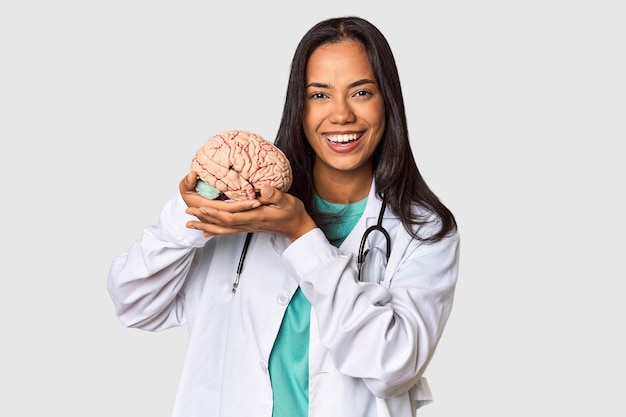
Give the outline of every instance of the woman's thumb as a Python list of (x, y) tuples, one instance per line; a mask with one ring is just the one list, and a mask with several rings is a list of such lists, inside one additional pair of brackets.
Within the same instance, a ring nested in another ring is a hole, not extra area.
[(272, 201), (272, 197), (274, 194), (274, 188), (268, 185), (263, 185), (261, 189), (261, 197), (262, 197), (273, 203), (276, 201)]

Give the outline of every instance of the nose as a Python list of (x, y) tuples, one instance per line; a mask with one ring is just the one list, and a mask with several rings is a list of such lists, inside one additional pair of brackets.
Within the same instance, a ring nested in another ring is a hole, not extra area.
[(343, 99), (333, 101), (330, 114), (329, 119), (332, 123), (343, 124), (349, 123), (355, 121), (356, 117), (351, 107), (347, 101)]

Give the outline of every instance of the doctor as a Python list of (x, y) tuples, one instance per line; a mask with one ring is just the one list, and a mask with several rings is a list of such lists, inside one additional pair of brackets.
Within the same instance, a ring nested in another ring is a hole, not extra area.
[(146, 228), (136, 242), (112, 262), (107, 286), (122, 324), (152, 332), (186, 324), (189, 334), (188, 349), (173, 412), (173, 417), (336, 417), (413, 417), (418, 407), (431, 400), (424, 373), (434, 353), (451, 310), (458, 271), (459, 239), (454, 216), (428, 187), (417, 168), (411, 151), (402, 93), (393, 55), (384, 35), (368, 21), (355, 17), (327, 19), (312, 27), (300, 41), (293, 58), (282, 119), (275, 142), (292, 163), (294, 179), (288, 194), (266, 186), (256, 200), (229, 202), (203, 199), (195, 190), (197, 174), (192, 171), (181, 180), (179, 189), (162, 210), (158, 224)]

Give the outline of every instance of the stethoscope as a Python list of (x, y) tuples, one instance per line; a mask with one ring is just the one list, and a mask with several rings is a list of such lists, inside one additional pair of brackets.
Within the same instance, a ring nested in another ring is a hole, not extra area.
[[(386, 200), (383, 199), (381, 208), (378, 216), (377, 223), (367, 228), (361, 239), (359, 250), (357, 257), (358, 277), (358, 281), (362, 281), (362, 269), (370, 249), (365, 250), (365, 246), (369, 235), (373, 232), (378, 231), (384, 236), (386, 244), (386, 249), (385, 254), (386, 262), (388, 262), (391, 252), (391, 239), (386, 229), (382, 225), (382, 221), (386, 206)], [(246, 236), (240, 257), (236, 272), (235, 280), (233, 283), (232, 292), (235, 293), (238, 287), (242, 270), (253, 233), (254, 232), (248, 232)]]
[(385, 253), (386, 261), (385, 265), (389, 260), (391, 249), (391, 240), (389, 235), (385, 228), (382, 225), (382, 221), (386, 206), (386, 200), (383, 199), (381, 208), (378, 217), (377, 223), (367, 228), (362, 237), (357, 258), (358, 274), (358, 281), (362, 281), (362, 268), (370, 249), (363, 251), (368, 237), (371, 233), (377, 231), (383, 234), (386, 244), (386, 249)]

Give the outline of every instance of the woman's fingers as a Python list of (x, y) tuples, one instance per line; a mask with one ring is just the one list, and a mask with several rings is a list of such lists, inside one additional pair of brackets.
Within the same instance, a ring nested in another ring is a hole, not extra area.
[(211, 200), (207, 200), (204, 204), (193, 207), (189, 206), (185, 213), (195, 216), (199, 221), (189, 221), (186, 227), (204, 231), (206, 236), (247, 232), (275, 232), (286, 236), (292, 241), (317, 226), (306, 212), (301, 201), (287, 193), (281, 191), (269, 186), (263, 186), (257, 200), (247, 200), (230, 202)]
[(247, 231), (247, 229), (237, 228), (239, 227), (225, 226), (218, 224), (211, 223), (204, 221), (189, 221), (186, 225), (187, 228), (203, 231), (204, 236), (206, 237), (218, 235), (223, 235), (239, 233), (243, 231)]

